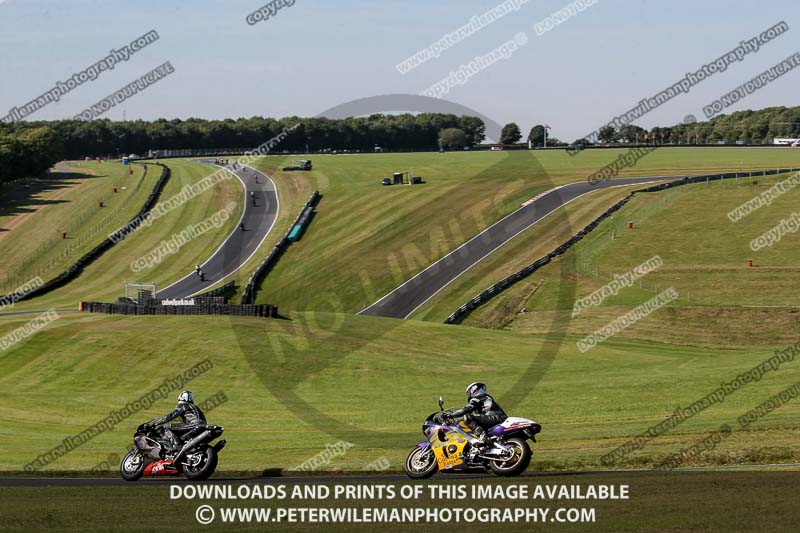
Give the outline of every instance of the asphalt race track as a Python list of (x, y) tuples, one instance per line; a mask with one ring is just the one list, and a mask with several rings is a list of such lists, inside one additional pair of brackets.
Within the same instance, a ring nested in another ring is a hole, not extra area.
[(480, 233), (455, 250), (413, 277), (376, 302), (359, 312), (358, 314), (403, 319), (408, 317), (421, 306), (474, 265), (518, 234), (539, 221), (552, 212), (579, 197), (602, 188), (678, 179), (686, 175), (673, 175), (674, 176), (638, 177), (607, 180), (594, 185), (586, 181), (566, 185), (549, 190), (529, 204), (517, 210)]
[[(234, 173), (243, 184), (245, 190), (243, 198), (245, 208), (242, 217), (231, 234), (206, 262), (200, 265), (204, 278), (203, 282), (194, 271), (187, 273), (185, 277), (170, 285), (157, 291), (157, 297), (163, 299), (183, 298), (207, 291), (215, 284), (235, 272), (253, 255), (269, 233), (275, 222), (279, 208), (279, 204), (274, 182), (266, 175), (250, 167), (242, 167)], [(255, 205), (251, 202), (250, 193), (255, 192)], [(213, 160), (198, 160), (198, 162), (213, 164)], [(244, 232), (238, 227), (241, 222), (244, 226)], [(257, 175), (258, 183), (254, 180)]]
[[(164, 486), (177, 483), (195, 483), (182, 476), (166, 476), (160, 477), (143, 478), (135, 482), (128, 482), (118, 477), (88, 478), (60, 477), (0, 477), (0, 488), (5, 487), (123, 487), (148, 486)], [(241, 484), (246, 483), (271, 484), (338, 483), (379, 483), (411, 481), (404, 473), (384, 473), (382, 474), (348, 474), (317, 476), (276, 476), (266, 477), (262, 476), (244, 477), (213, 477), (203, 483)], [(738, 470), (791, 469), (800, 467), (800, 463), (768, 463), (763, 464), (686, 467), (665, 470), (649, 469), (611, 469), (605, 470), (525, 472), (519, 477), (542, 477), (542, 478), (607, 474), (623, 474), (654, 472), (666, 474), (681, 472), (727, 471)], [(502, 479), (491, 474), (483, 473), (447, 473), (439, 472), (431, 479), (432, 483), (448, 480), (491, 478)]]

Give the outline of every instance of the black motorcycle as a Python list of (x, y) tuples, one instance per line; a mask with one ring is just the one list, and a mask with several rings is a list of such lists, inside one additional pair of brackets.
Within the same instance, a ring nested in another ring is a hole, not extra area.
[(185, 475), (188, 479), (196, 481), (208, 479), (214, 472), (218, 463), (218, 452), (226, 446), (226, 440), (220, 440), (212, 444), (224, 431), (224, 426), (206, 425), (183, 427), (151, 427), (143, 424), (138, 427), (134, 436), (135, 445), (123, 459), (120, 468), (121, 477), (128, 481), (135, 481), (144, 476)]

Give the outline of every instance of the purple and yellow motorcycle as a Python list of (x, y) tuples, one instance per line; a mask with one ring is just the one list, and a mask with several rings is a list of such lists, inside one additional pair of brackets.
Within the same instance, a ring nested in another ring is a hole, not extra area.
[(408, 455), (404, 467), (406, 474), (413, 479), (425, 479), (440, 471), (469, 471), (477, 469), (490, 470), (499, 476), (516, 476), (526, 470), (530, 463), (532, 454), (528, 439), (536, 443), (536, 436), (541, 430), (541, 425), (532, 420), (516, 417), (508, 417), (504, 422), (489, 429), (484, 440), (478, 439), (474, 432), (463, 420), (457, 422), (445, 412), (443, 399), (439, 397), (440, 412), (433, 413), (423, 422), (422, 430), (427, 440), (419, 443)]

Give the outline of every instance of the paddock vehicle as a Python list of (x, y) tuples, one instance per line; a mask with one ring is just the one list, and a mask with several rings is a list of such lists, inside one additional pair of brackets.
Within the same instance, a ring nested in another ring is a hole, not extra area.
[(428, 440), (419, 443), (408, 455), (404, 465), (405, 473), (413, 479), (423, 479), (431, 476), (440, 470), (449, 471), (490, 470), (498, 476), (517, 476), (529, 467), (532, 453), (527, 440), (536, 441), (535, 435), (541, 431), (541, 425), (532, 420), (516, 417), (508, 417), (504, 422), (489, 429), (485, 441), (479, 440), (472, 429), (463, 421), (457, 422), (445, 411), (443, 399), (439, 398), (440, 411), (432, 414), (423, 422), (422, 431)]
[[(181, 429), (169, 428), (179, 442), (175, 445), (164, 427), (150, 427), (143, 424), (138, 427), (134, 436), (135, 445), (122, 460), (120, 467), (121, 477), (127, 481), (135, 481), (143, 476), (182, 475), (191, 480), (198, 481), (207, 479), (213, 474), (218, 463), (218, 452), (226, 446), (226, 440), (219, 440), (214, 445), (210, 443), (222, 435), (225, 427), (213, 425), (203, 425)], [(149, 450), (155, 446), (159, 459), (151, 457)]]
[(312, 171), (312, 164), (311, 160), (298, 160), (298, 165), (287, 166), (282, 168), (283, 171)]

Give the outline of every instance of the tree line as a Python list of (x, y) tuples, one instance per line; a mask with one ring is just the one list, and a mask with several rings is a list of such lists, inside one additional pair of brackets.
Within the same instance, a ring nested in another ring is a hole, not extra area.
[[(302, 151), (343, 150), (373, 151), (376, 146), (389, 150), (430, 150), (438, 148), (457, 150), (481, 144), (485, 138), (485, 124), (479, 117), (435, 113), (378, 115), (340, 119), (289, 117), (279, 119), (260, 117), (214, 120), (196, 118), (146, 121), (140, 120), (116, 122), (106, 119), (87, 121), (73, 120), (0, 123), (0, 182), (39, 175), (59, 160), (99, 156), (118, 156), (131, 153), (146, 154), (148, 150), (205, 149), (252, 149), (288, 130), (288, 135), (275, 150)], [(716, 116), (707, 121), (647, 129), (631, 124), (616, 128), (609, 126), (601, 128), (598, 135), (600, 143), (711, 144), (721, 142), (771, 143), (774, 137), (800, 137), (800, 106), (741, 111)], [(503, 126), (500, 144), (517, 144), (524, 137), (516, 122)], [(546, 125), (538, 124), (531, 128), (526, 139), (535, 147), (544, 145)], [(566, 146), (560, 140), (547, 135), (547, 146)], [(585, 140), (577, 140), (575, 144), (592, 144)]]
[[(747, 110), (718, 115), (707, 121), (697, 122), (686, 122), (664, 127), (653, 127), (648, 130), (632, 124), (616, 128), (612, 126), (605, 126), (598, 131), (598, 140), (603, 143), (621, 143), (643, 142), (659, 144), (683, 144), (690, 143), (701, 144), (732, 143), (741, 142), (747, 144), (772, 144), (774, 138), (800, 138), (800, 106), (794, 107), (777, 106), (756, 110)], [(583, 138), (575, 143), (591, 144)]]
[(376, 114), (365, 117), (338, 119), (290, 117), (279, 119), (259, 117), (217, 120), (208, 120), (199, 118), (146, 121), (141, 120), (116, 122), (104, 119), (90, 121), (68, 120), (45, 122), (21, 122), (1, 127), (18, 131), (45, 126), (54, 130), (63, 143), (65, 158), (72, 159), (102, 155), (146, 154), (148, 150), (203, 149), (237, 148), (247, 150), (257, 147), (287, 129), (289, 133), (276, 149), (292, 151), (350, 150), (373, 151), (376, 146), (392, 150), (435, 149), (439, 146), (439, 134), (443, 129), (456, 128), (464, 132), (468, 144), (479, 144), (485, 137), (485, 126), (481, 118), (449, 114), (423, 113), (394, 115)]
[[(598, 143), (603, 144), (627, 143), (668, 144), (715, 144), (719, 143), (772, 144), (774, 138), (800, 138), (800, 106), (794, 107), (779, 106), (755, 110), (746, 110), (715, 116), (711, 120), (700, 122), (685, 122), (670, 126), (658, 126), (646, 129), (634, 124), (625, 125), (618, 128), (609, 125), (598, 129)], [(519, 142), (522, 138), (521, 130), (515, 122), (504, 125), (501, 135), (501, 144), (513, 144)], [(532, 127), (526, 139), (535, 147), (543, 147), (547, 125), (538, 124)], [(567, 146), (564, 142), (547, 134), (547, 146)], [(588, 146), (594, 144), (586, 139), (578, 139), (572, 144)]]
[(29, 127), (13, 131), (0, 129), (0, 182), (9, 182), (24, 178), (41, 175), (57, 162), (64, 159), (63, 143), (57, 132), (51, 127)]
[(800, 107), (785, 107), (781, 106), (755, 110), (737, 111), (728, 115), (718, 115), (707, 121), (683, 123), (665, 127), (655, 127), (648, 130), (631, 124), (617, 128), (607, 126), (598, 130), (598, 137), (601, 142), (633, 142), (647, 138), (649, 142), (664, 143), (679, 143), (693, 142), (699, 144), (729, 143), (742, 142), (748, 144), (772, 144), (773, 139), (780, 137), (800, 138)]

